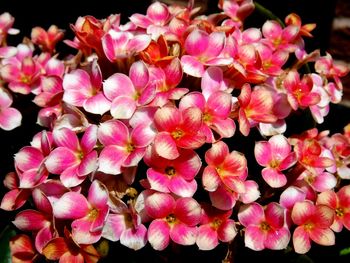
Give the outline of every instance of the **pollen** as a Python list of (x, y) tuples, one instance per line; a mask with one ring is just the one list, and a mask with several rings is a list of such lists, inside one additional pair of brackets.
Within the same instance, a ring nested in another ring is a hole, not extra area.
[(30, 84), (31, 81), (29, 76), (23, 75), (22, 75), (20, 79), (22, 83), (26, 84)]
[(219, 228), (222, 223), (222, 220), (218, 218), (214, 219), (212, 223), (211, 224), (211, 225), (215, 230)]
[(88, 215), (89, 219), (93, 220), (92, 221), (96, 219), (98, 215), (98, 210), (96, 208), (92, 208), (94, 209), (91, 209)]
[(211, 121), (212, 120), (212, 116), (208, 113), (204, 113), (203, 116), (202, 120), (204, 120), (202, 121), (206, 123)]
[(131, 143), (128, 143), (126, 147), (126, 151), (129, 153), (131, 153), (135, 150), (135, 146)]
[(269, 231), (271, 228), (269, 224), (265, 222), (262, 222), (260, 225), (260, 229), (263, 231)]
[(175, 140), (179, 139), (184, 136), (185, 133), (181, 130), (179, 129), (174, 130), (171, 134), (172, 136)]
[(165, 173), (169, 176), (174, 176), (176, 173), (176, 171), (174, 167), (170, 166), (168, 166), (167, 168), (166, 166)]
[(176, 222), (176, 218), (174, 214), (169, 214), (166, 218), (167, 223), (170, 224), (174, 224)]
[(343, 208), (340, 207), (336, 209), (335, 212), (336, 216), (341, 217), (345, 216), (344, 215), (344, 211)]

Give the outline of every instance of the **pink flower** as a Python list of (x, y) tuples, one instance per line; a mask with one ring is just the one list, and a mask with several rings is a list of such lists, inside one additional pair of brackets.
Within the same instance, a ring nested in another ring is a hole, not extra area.
[(230, 219), (231, 213), (232, 215), (232, 210), (224, 211), (211, 206), (207, 204), (202, 204), (202, 216), (200, 224), (196, 241), (197, 246), (202, 250), (210, 250), (215, 248), (219, 243), (219, 241), (226, 242), (230, 242), (236, 237), (237, 231), (234, 220)]
[(197, 184), (194, 178), (198, 173), (201, 167), (201, 161), (198, 155), (193, 150), (185, 149), (179, 149), (179, 157), (173, 160), (169, 160), (161, 157), (154, 152), (150, 146), (146, 152), (144, 159), (145, 163), (150, 167), (147, 171), (147, 177), (149, 184), (150, 182), (151, 189), (162, 192), (167, 193), (171, 192), (181, 197), (192, 197), (197, 189)]
[(64, 37), (64, 32), (56, 26), (55, 25), (51, 25), (47, 31), (40, 27), (36, 27), (32, 29), (31, 36), (33, 43), (39, 45), (44, 52), (47, 52), (52, 53), (55, 51), (55, 47), (58, 42)]
[(16, 109), (11, 107), (10, 107), (12, 103), (12, 97), (10, 93), (7, 90), (0, 86), (0, 128), (9, 131), (7, 130), (12, 130), (21, 125), (22, 117), (21, 113)]
[(205, 136), (200, 132), (202, 125), (202, 114), (200, 110), (194, 107), (190, 107), (181, 111), (175, 107), (166, 106), (157, 110), (154, 117), (154, 124), (158, 131), (158, 132), (154, 140), (154, 144), (155, 150), (161, 157), (172, 160), (178, 158), (180, 154), (178, 148), (190, 149), (196, 149), (203, 145), (205, 141)]
[(0, 15), (0, 46), (3, 46), (1, 45), (6, 44), (6, 40), (7, 34), (14, 35), (18, 34), (19, 32), (19, 30), (11, 27), (13, 26), (15, 19), (7, 12), (5, 12)]
[(73, 219), (72, 225), (72, 238), (79, 244), (90, 244), (95, 243), (102, 237), (102, 230), (107, 216), (109, 212), (108, 199), (108, 193), (104, 185), (95, 179), (89, 189), (87, 198), (82, 194), (75, 192), (70, 192), (66, 193), (53, 204), (53, 214), (56, 219)]
[(285, 225), (285, 217), (284, 215), (285, 209), (277, 203), (269, 203), (264, 209), (259, 203), (254, 203), (247, 205), (241, 206), (238, 215), (239, 222), (245, 227), (245, 245), (250, 248), (257, 251), (262, 250), (266, 248), (276, 250), (280, 250), (286, 248), (290, 240), (290, 234), (289, 230)]
[(286, 138), (282, 135), (273, 135), (268, 141), (264, 141), (256, 142), (254, 152), (257, 161), (260, 165), (265, 167), (262, 171), (262, 175), (264, 179), (270, 186), (275, 188), (284, 186), (287, 182), (287, 178), (282, 172), (295, 164), (297, 160), (295, 152), (291, 152), (291, 147)]
[(342, 232), (343, 226), (350, 231), (350, 186), (348, 185), (342, 187), (338, 192), (334, 192), (334, 190), (328, 190), (319, 194), (317, 198), (317, 204), (326, 205), (334, 210), (335, 214), (334, 222), (331, 226), (331, 229), (336, 232)]
[(16, 235), (10, 239), (9, 244), (10, 249), (11, 253), (11, 259), (13, 263), (29, 263), (33, 262), (37, 259), (38, 255), (38, 254), (33, 245), (32, 241), (30, 237), (24, 234), (18, 234)]
[(145, 203), (145, 208), (148, 215), (155, 219), (150, 224), (148, 230), (148, 240), (152, 247), (157, 250), (163, 250), (168, 246), (170, 239), (176, 243), (182, 245), (191, 245), (195, 244), (197, 236), (197, 225), (200, 221), (201, 217), (201, 207), (193, 198), (187, 197), (180, 198), (176, 200), (170, 195), (165, 193), (155, 193), (146, 198)]
[(328, 246), (335, 244), (335, 236), (333, 232), (330, 228), (333, 223), (334, 219), (334, 210), (329, 207), (325, 205), (316, 205), (307, 200), (302, 202), (298, 202), (294, 205), (291, 216), (293, 221), (297, 226), (293, 234), (293, 243), (295, 251), (300, 254), (303, 254), (309, 251), (311, 247), (311, 240), (321, 245)]
[(83, 182), (88, 174), (96, 170), (97, 166), (97, 153), (94, 149), (97, 141), (97, 125), (91, 125), (86, 130), (80, 142), (76, 134), (71, 130), (67, 128), (54, 129), (53, 133), (54, 141), (58, 147), (53, 150), (46, 159), (45, 164), (49, 172), (55, 174), (59, 174), (62, 182), (66, 187), (71, 187), (76, 186)]

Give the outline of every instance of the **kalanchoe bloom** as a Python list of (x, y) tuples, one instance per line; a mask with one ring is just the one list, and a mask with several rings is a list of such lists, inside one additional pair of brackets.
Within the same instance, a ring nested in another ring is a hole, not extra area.
[(141, 61), (137, 61), (130, 66), (129, 77), (120, 73), (115, 73), (106, 80), (103, 85), (104, 92), (107, 98), (112, 102), (110, 109), (111, 115), (116, 119), (130, 119), (138, 107), (146, 105), (151, 102), (156, 94), (156, 86), (149, 82), (149, 72), (147, 66)]
[(111, 104), (102, 91), (102, 74), (98, 64), (96, 60), (94, 60), (91, 65), (91, 72), (89, 73), (86, 71), (81, 69), (77, 69), (65, 75), (63, 79), (63, 86), (64, 90), (63, 101), (70, 104), (78, 107), (82, 107), (88, 112), (96, 114), (103, 114), (109, 110)]
[(303, 254), (309, 251), (311, 247), (311, 240), (318, 244), (326, 246), (335, 245), (335, 237), (334, 233), (330, 228), (333, 223), (334, 219), (334, 210), (326, 205), (314, 205), (311, 201), (307, 200), (302, 202), (297, 202), (294, 206), (291, 215), (293, 221), (297, 226), (293, 234), (293, 244), (294, 248), (297, 253)]
[(219, 8), (223, 9), (224, 13), (230, 17), (235, 26), (239, 28), (242, 26), (244, 19), (248, 16), (253, 12), (255, 7), (253, 1), (251, 0), (242, 0), (238, 1), (234, 0), (219, 0)]
[(33, 43), (39, 45), (40, 48), (45, 52), (53, 53), (55, 51), (55, 47), (56, 45), (64, 36), (63, 30), (59, 29), (56, 25), (51, 25), (47, 31), (41, 27), (36, 27), (32, 29), (31, 36)]
[(229, 152), (228, 146), (222, 141), (217, 141), (219, 142), (214, 143), (210, 149), (205, 153), (205, 160), (208, 165), (204, 170), (202, 179), (203, 185), (206, 190), (211, 192), (217, 189), (221, 182), (227, 186), (231, 191), (238, 193), (242, 193), (246, 192), (244, 182), (247, 176), (247, 163), (246, 159), (243, 154), (236, 151)]
[(168, 193), (171, 192), (181, 197), (192, 197), (197, 189), (197, 184), (194, 179), (201, 167), (201, 162), (200, 158), (193, 150), (185, 149), (179, 149), (179, 157), (173, 160), (169, 160), (161, 157), (150, 147), (149, 147), (144, 158), (145, 163), (150, 167), (147, 171), (147, 178), (152, 190)]
[(334, 192), (334, 190), (330, 190), (320, 193), (317, 198), (317, 204), (326, 205), (331, 208), (335, 211), (335, 216), (333, 224), (331, 225), (331, 229), (336, 232), (342, 231), (344, 225), (346, 229), (350, 230), (350, 185), (342, 187), (338, 192)]
[(11, 107), (12, 102), (13, 100), (11, 94), (4, 88), (0, 86), (0, 128), (4, 130), (12, 130), (21, 125), (22, 117), (21, 113), (16, 109)]
[(164, 193), (158, 193), (156, 192), (145, 199), (145, 208), (148, 215), (154, 219), (150, 224), (148, 230), (148, 240), (153, 248), (157, 250), (164, 250), (169, 245), (170, 239), (178, 244), (185, 245), (191, 245), (195, 244), (197, 236), (197, 225), (200, 221), (201, 217), (201, 207), (193, 198), (187, 197), (175, 200), (171, 195)]
[(107, 216), (109, 212), (108, 199), (108, 194), (107, 190), (103, 184), (96, 180), (94, 180), (89, 189), (87, 198), (82, 194), (75, 192), (70, 192), (66, 193), (53, 204), (53, 214), (55, 218), (62, 219), (73, 219), (72, 225), (72, 238), (79, 244), (89, 244), (96, 243), (102, 237), (102, 230)]
[(97, 125), (92, 125), (87, 128), (80, 142), (76, 134), (71, 130), (67, 128), (55, 129), (53, 132), (54, 141), (58, 147), (53, 150), (46, 159), (45, 164), (49, 172), (55, 174), (59, 174), (62, 182), (66, 187), (71, 187), (76, 186), (83, 182), (88, 174), (96, 170), (97, 168), (97, 153), (94, 149), (97, 141)]
[(296, 154), (291, 151), (291, 147), (287, 139), (282, 135), (276, 135), (271, 137), (268, 141), (262, 141), (256, 142), (254, 150), (255, 157), (257, 161), (260, 165), (265, 167), (262, 171), (262, 175), (265, 181), (272, 187), (282, 187), (287, 183), (287, 179), (285, 175), (282, 171), (287, 169), (294, 165), (297, 161)]
[(71, 262), (84, 263), (84, 262), (91, 263), (97, 263), (100, 257), (100, 256), (96, 249), (91, 245), (77, 244), (75, 240), (72, 237), (71, 233), (66, 229), (64, 231), (64, 237), (58, 237), (53, 239), (44, 247), (43, 251), (43, 255), (49, 260), (59, 260), (59, 263)]
[(6, 44), (6, 40), (7, 34), (15, 35), (19, 33), (19, 30), (12, 27), (14, 23), (15, 18), (11, 16), (8, 12), (5, 12), (0, 15), (0, 46), (3, 46), (1, 45)]
[(122, 122), (118, 120), (112, 120), (100, 124), (98, 132), (98, 140), (105, 146), (102, 150), (99, 157), (99, 171), (110, 174), (121, 174), (121, 167), (127, 167), (136, 166), (143, 157), (147, 146), (150, 145), (154, 138), (155, 132), (151, 126), (147, 124), (141, 124), (132, 129), (130, 129)]
[(205, 69), (204, 65), (213, 66), (217, 66), (228, 65), (232, 62), (232, 58), (226, 57), (222, 57), (220, 53), (223, 51), (225, 43), (226, 38), (224, 32), (214, 32), (210, 34), (204, 31), (199, 29), (194, 29), (187, 37), (184, 46), (186, 54), (181, 57), (181, 61), (183, 68), (184, 72), (189, 75), (196, 77), (202, 77), (204, 73)]
[(245, 245), (250, 248), (257, 251), (262, 250), (265, 248), (276, 250), (280, 250), (286, 248), (290, 240), (290, 233), (288, 228), (285, 224), (285, 209), (277, 203), (271, 202), (265, 208), (257, 203), (241, 206), (238, 215), (238, 220), (245, 228)]
[(237, 231), (234, 220), (230, 219), (231, 213), (232, 215), (232, 210), (223, 211), (211, 206), (207, 204), (202, 204), (202, 216), (199, 228), (198, 229), (198, 235), (196, 241), (197, 246), (202, 250), (210, 250), (215, 248), (219, 243), (219, 241), (226, 242), (230, 242), (236, 237)]
[(156, 153), (160, 155), (161, 157), (172, 160), (178, 158), (180, 154), (178, 148), (191, 149), (196, 149), (203, 145), (205, 141), (205, 136), (201, 133), (202, 119), (202, 113), (198, 108), (190, 107), (183, 110), (180, 110), (175, 107), (170, 106), (166, 106), (157, 110), (154, 117), (154, 124), (158, 131), (158, 132), (154, 140), (154, 145)]
[(12, 263), (28, 263), (35, 262), (38, 256), (38, 254), (34, 247), (34, 246), (30, 237), (24, 234), (18, 234), (10, 239), (9, 244), (10, 249), (11, 253), (11, 257)]

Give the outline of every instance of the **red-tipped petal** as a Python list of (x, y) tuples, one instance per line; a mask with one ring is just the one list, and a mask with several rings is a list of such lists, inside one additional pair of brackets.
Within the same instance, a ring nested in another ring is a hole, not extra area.
[(175, 207), (175, 202), (174, 198), (170, 195), (165, 193), (157, 193), (157, 192), (147, 197), (145, 201), (145, 208), (149, 216), (153, 217), (154, 218), (163, 218), (172, 213)]
[(265, 219), (263, 207), (260, 204), (256, 203), (252, 203), (252, 204), (241, 206), (240, 210), (238, 214), (238, 218), (240, 222), (243, 226), (256, 225), (260, 225), (261, 221)]

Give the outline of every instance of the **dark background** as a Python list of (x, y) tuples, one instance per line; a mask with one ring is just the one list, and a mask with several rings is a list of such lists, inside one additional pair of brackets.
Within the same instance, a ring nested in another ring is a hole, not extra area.
[[(0, 14), (6, 11), (11, 13), (16, 18), (14, 27), (20, 29), (21, 33), (17, 36), (9, 36), (9, 44), (17, 45), (24, 36), (30, 36), (31, 27), (40, 26), (46, 29), (52, 24), (66, 30), (66, 38), (72, 39), (73, 35), (68, 24), (74, 24), (78, 16), (92, 15), (99, 19), (105, 18), (111, 14), (122, 13), (122, 22), (126, 22), (128, 17), (135, 12), (145, 14), (147, 7), (152, 1), (136, 0), (113, 0), (81, 1), (67, 0), (45, 1), (0, 0)], [(319, 48), (324, 52), (328, 49), (329, 45), (331, 25), (336, 4), (336, 0), (262, 0), (258, 2), (272, 11), (283, 20), (285, 16), (292, 12), (299, 14), (304, 23), (317, 23), (317, 27), (314, 33), (314, 38), (306, 43), (309, 51)], [(116, 261), (122, 255), (128, 258), (127, 262), (210, 262), (214, 263), (219, 262), (225, 257), (227, 245), (221, 245), (213, 251), (203, 252), (194, 247), (186, 247), (170, 246), (163, 252), (155, 252), (148, 246), (140, 251), (134, 252), (122, 246), (117, 242), (111, 249), (110, 255), (104, 262)], [(13, 131), (7, 132), (0, 130), (0, 182), (6, 173), (13, 170), (13, 156), (21, 147), (28, 145), (34, 134), (42, 129), (35, 124), (38, 109), (27, 96), (16, 95), (14, 106), (22, 112), (23, 118), (23, 125)], [(339, 250), (350, 246), (349, 234), (345, 230), (337, 236), (337, 246), (329, 247), (322, 247), (315, 245), (307, 255), (300, 257), (282, 252), (270, 251), (254, 252), (241, 246), (236, 247), (235, 262), (267, 261), (272, 262), (322, 262), (326, 261), (339, 262), (349, 262), (349, 257), (338, 257)], [(345, 109), (340, 106), (334, 106), (322, 127), (327, 128), (332, 127), (333, 131), (339, 131), (348, 121), (349, 109)], [(258, 14), (255, 14), (247, 20), (246, 26), (261, 26), (266, 19)], [(0, 231), (9, 221), (13, 219), (14, 213), (0, 211)], [(217, 1), (209, 0), (207, 4), (207, 14), (217, 11)], [(0, 185), (0, 200), (5, 191)]]

